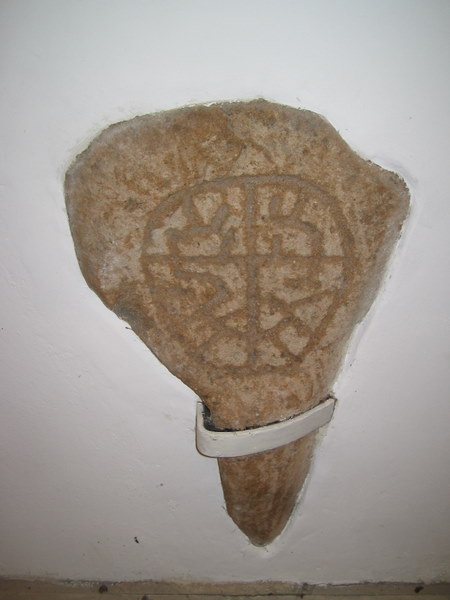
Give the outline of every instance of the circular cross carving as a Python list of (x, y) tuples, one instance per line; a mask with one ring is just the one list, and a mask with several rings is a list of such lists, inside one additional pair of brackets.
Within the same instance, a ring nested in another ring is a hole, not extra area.
[(352, 237), (336, 201), (319, 188), (295, 176), (270, 175), (232, 177), (202, 184), (176, 193), (166, 199), (150, 214), (145, 234), (141, 258), (146, 279), (166, 333), (182, 341), (193, 359), (236, 374), (292, 370), (323, 337), (333, 315), (345, 299), (347, 285), (351, 279)]

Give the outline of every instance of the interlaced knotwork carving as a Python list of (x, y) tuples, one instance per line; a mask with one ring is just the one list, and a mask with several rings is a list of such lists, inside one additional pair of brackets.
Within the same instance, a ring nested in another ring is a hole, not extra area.
[(167, 198), (149, 216), (141, 257), (146, 280), (159, 311), (167, 316), (166, 330), (188, 346), (193, 359), (240, 374), (271, 370), (288, 371), (320, 342), (335, 311), (345, 302), (347, 285), (351, 279), (352, 239), (345, 220), (335, 201), (321, 189), (295, 176), (270, 175), (231, 177), (185, 189)]

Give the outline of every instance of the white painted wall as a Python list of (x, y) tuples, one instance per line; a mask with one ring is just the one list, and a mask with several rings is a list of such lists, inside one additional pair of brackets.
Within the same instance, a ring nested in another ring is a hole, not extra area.
[[(450, 4), (444, 0), (226, 0), (3, 0), (0, 6), (1, 116), (1, 410), (0, 574), (118, 580), (179, 578), (237, 581), (265, 579), (314, 582), (445, 580), (449, 578), (449, 285), (450, 167), (449, 74)], [(363, 156), (402, 174), (412, 190), (413, 210), (383, 293), (356, 336), (347, 363), (335, 389), (340, 401), (333, 421), (324, 434), (301, 505), (282, 537), (266, 549), (252, 547), (225, 513), (215, 460), (201, 457), (193, 447), (195, 396), (163, 368), (131, 331), (88, 290), (76, 262), (64, 206), (62, 183), (66, 167), (99, 131), (111, 123), (141, 114), (193, 103), (260, 97), (321, 112)]]

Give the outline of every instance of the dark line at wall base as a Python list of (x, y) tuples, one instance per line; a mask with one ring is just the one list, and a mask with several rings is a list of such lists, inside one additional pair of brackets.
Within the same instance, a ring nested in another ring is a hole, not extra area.
[(242, 600), (249, 598), (256, 600), (275, 600), (279, 598), (283, 600), (292, 600), (303, 597), (310, 600), (345, 599), (361, 600), (380, 597), (384, 600), (450, 600), (450, 583), (439, 583), (427, 584), (419, 582), (403, 583), (364, 583), (341, 585), (314, 585), (283, 582), (218, 583), (169, 581), (119, 582), (57, 581), (37, 579), (0, 578), (0, 600), (93, 600), (113, 598), (124, 600), (217, 600), (215, 599)]

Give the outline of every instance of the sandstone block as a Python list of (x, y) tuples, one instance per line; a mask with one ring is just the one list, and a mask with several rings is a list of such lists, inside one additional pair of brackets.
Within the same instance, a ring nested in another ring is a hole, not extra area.
[[(408, 191), (400, 177), (358, 157), (328, 122), (317, 114), (259, 100), (187, 108), (139, 117), (107, 128), (75, 161), (67, 173), (65, 187), (68, 215), (79, 263), (88, 284), (111, 310), (125, 320), (168, 369), (194, 390), (210, 410), (215, 428), (234, 430), (255, 427), (292, 417), (320, 403), (330, 392), (352, 331), (370, 307), (408, 210)], [(266, 544), (283, 530), (307, 472), (314, 441), (314, 434), (281, 448), (248, 457), (219, 459), (220, 471), (229, 514), (255, 544)]]

